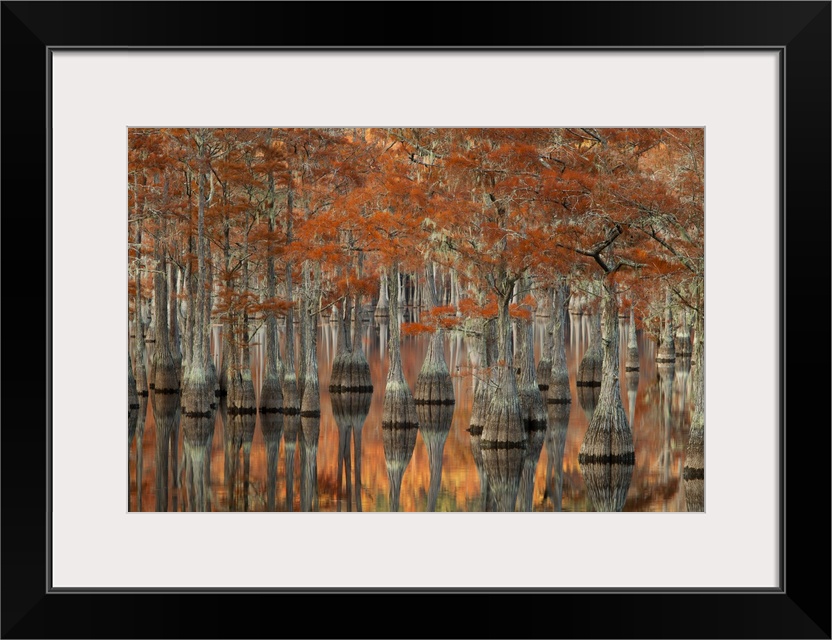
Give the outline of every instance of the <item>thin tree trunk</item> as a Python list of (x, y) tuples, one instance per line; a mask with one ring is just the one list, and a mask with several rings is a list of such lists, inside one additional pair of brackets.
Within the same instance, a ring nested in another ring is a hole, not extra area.
[(551, 373), (548, 392), (546, 396), (548, 404), (568, 404), (572, 401), (565, 347), (565, 339), (566, 307), (569, 293), (567, 284), (561, 279), (555, 286), (552, 313), (552, 344), (553, 344)]
[[(206, 317), (206, 300), (207, 272), (205, 218), (206, 200), (205, 184), (206, 180), (204, 170), (201, 166), (198, 171), (198, 190), (197, 273), (197, 297), (194, 327), (194, 358), (186, 379), (182, 396), (183, 412), (189, 416), (210, 416), (213, 397), (213, 381), (208, 378), (208, 360), (205, 342), (206, 325), (209, 321)], [(205, 162), (204, 139), (200, 145), (200, 153)]]

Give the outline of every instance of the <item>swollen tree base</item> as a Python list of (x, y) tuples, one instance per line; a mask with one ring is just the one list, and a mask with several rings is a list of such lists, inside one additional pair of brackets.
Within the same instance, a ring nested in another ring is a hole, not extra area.
[(184, 415), (190, 417), (210, 417), (216, 408), (215, 397), (215, 383), (209, 377), (203, 368), (194, 365), (188, 372), (182, 392), (182, 410)]

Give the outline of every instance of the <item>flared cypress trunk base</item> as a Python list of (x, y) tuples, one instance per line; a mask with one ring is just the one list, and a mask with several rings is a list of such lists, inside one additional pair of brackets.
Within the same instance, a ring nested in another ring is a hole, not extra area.
[(546, 404), (568, 404), (572, 402), (570, 383), (567, 370), (556, 371), (553, 368), (547, 393), (545, 395)]
[(659, 348), (657, 352), (656, 363), (661, 364), (671, 364), (675, 362), (676, 356), (675, 347), (672, 339), (670, 340), (665, 340)]
[(424, 366), (417, 379), (414, 400), (417, 405), (454, 405), (455, 401), (453, 383), (447, 368), (444, 371), (440, 369), (431, 367), (426, 369)]
[(261, 388), (258, 411), (262, 414), (283, 414), (284, 410), (284, 402), (283, 393), (279, 377), (273, 373), (270, 375), (266, 375)]
[(183, 388), (181, 397), (182, 401), (182, 411), (185, 416), (192, 417), (210, 417), (216, 408), (213, 381), (209, 380), (204, 371), (192, 368)]
[(317, 378), (312, 379), (308, 379), (304, 385), (303, 396), (301, 402), (300, 415), (304, 418), (320, 418), (321, 414), (320, 407), (320, 392)]
[(284, 414), (288, 416), (295, 415), (300, 416), (300, 399), (296, 376), (294, 375), (286, 375), (283, 380), (282, 387)]
[(547, 395), (550, 385), (552, 374), (552, 362), (550, 358), (541, 358), (536, 369), (536, 378), (539, 390), (545, 395)]
[(419, 425), (415, 402), (408, 386), (405, 382), (389, 381), (386, 386), (383, 404), (382, 428), (409, 429), (415, 429)]
[(160, 361), (157, 361), (154, 374), (155, 374), (153, 388), (156, 393), (165, 394), (178, 394), (180, 390), (179, 375), (172, 357), (167, 353), (166, 357), (161, 357)]
[(253, 415), (257, 413), (257, 408), (256, 397), (253, 383), (250, 372), (245, 372), (242, 374), (237, 374), (232, 380), (228, 393), (228, 411), (229, 415)]
[(369, 364), (362, 351), (344, 351), (338, 353), (333, 361), (329, 387), (330, 393), (371, 393), (373, 389)]
[(444, 331), (438, 330), (431, 338), (427, 354), (417, 379), (414, 395), (416, 404), (451, 405), (455, 403), (453, 384), (445, 358), (444, 351)]
[(579, 463), (608, 463), (631, 464), (635, 462), (632, 434), (622, 406), (605, 406), (599, 405), (594, 411), (586, 434), (579, 452)]

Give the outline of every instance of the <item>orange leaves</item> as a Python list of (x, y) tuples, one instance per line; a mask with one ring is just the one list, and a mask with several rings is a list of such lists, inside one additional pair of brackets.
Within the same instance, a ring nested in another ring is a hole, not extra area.
[(434, 333), (436, 329), (434, 326), (420, 323), (402, 323), (401, 327), (402, 335), (407, 336), (413, 336), (428, 333)]
[(530, 321), (532, 318), (532, 311), (528, 307), (515, 304), (511, 304), (509, 308), (509, 313), (511, 317), (525, 321)]
[[(685, 264), (679, 256), (700, 265), (703, 258), (704, 138), (702, 129), (482, 128), (313, 129), (309, 128), (238, 129), (147, 129), (129, 129), (128, 199), (130, 220), (143, 225), (142, 255), (150, 256), (158, 241), (178, 264), (193, 264), (197, 248), (187, 240), (196, 234), (199, 173), (205, 172), (204, 232), (210, 249), (205, 259), (215, 266), (214, 276), (235, 291), (219, 292), (219, 303), (263, 310), (269, 308), (242, 295), (241, 263), (249, 267), (251, 289), (261, 293), (268, 258), (278, 260), (278, 282), (286, 265), (311, 260), (322, 265), (324, 294), (332, 299), (349, 294), (378, 295), (378, 272), (396, 260), (404, 272), (421, 273), (427, 261), (455, 270), (465, 288), (488, 293), (500, 274), (516, 277), (529, 270), (540, 280), (571, 272), (600, 273), (593, 251), (616, 223), (625, 229), (599, 255), (604, 261), (627, 260), (644, 266), (637, 271), (622, 268), (615, 276), (623, 281), (676, 278)], [(459, 317), (496, 317), (493, 299), (479, 306), (461, 292), (460, 309), (438, 308), (421, 320), (424, 327), (453, 327)], [(220, 274), (227, 248), (231, 274)], [(524, 317), (529, 311), (516, 307), (513, 317)]]

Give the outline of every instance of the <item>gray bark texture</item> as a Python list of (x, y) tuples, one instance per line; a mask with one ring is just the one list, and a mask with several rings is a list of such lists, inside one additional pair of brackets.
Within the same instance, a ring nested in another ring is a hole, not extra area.
[(563, 281), (559, 281), (555, 287), (552, 314), (552, 361), (548, 392), (546, 398), (548, 404), (566, 404), (572, 401), (565, 347), (566, 302), (569, 297), (568, 285)]
[(590, 335), (589, 344), (579, 366), (576, 383), (578, 388), (585, 387), (600, 387), (602, 381), (603, 359), (601, 321), (601, 312), (597, 312), (590, 317)]
[(619, 377), (619, 342), (615, 282), (605, 282), (603, 289), (602, 317), (603, 323), (603, 375), (599, 398), (579, 453), (579, 463), (608, 462), (633, 465), (634, 461), (634, 452), (632, 434), (621, 400)]
[(630, 373), (638, 373), (640, 368), (636, 329), (633, 308), (630, 311), (628, 332), (627, 355), (625, 363), (625, 372)]
[(675, 362), (676, 354), (675, 355), (674, 333), (673, 318), (671, 306), (671, 293), (668, 287), (666, 295), (665, 312), (661, 345), (657, 351), (656, 362), (660, 364), (667, 364)]

